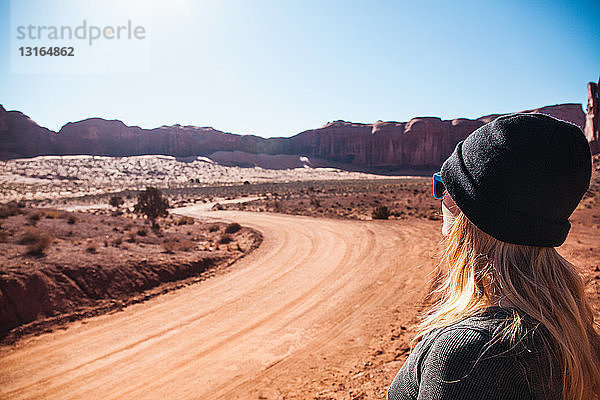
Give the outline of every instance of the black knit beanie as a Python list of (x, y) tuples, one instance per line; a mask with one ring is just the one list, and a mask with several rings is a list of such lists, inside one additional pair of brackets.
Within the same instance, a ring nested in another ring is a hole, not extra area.
[(515, 244), (550, 247), (560, 246), (565, 240), (570, 228), (569, 217), (575, 209), (589, 186), (591, 174), (591, 153), (586, 137), (579, 127), (544, 114), (534, 113), (519, 113), (500, 117), (474, 131), (464, 140), (458, 143), (453, 153), (442, 165), (441, 176), (447, 191), (459, 208), (471, 222), (484, 232), (501, 241)]

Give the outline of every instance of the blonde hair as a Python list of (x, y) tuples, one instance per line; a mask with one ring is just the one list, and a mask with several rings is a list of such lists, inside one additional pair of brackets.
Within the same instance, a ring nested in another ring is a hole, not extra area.
[[(563, 378), (562, 387), (562, 399), (569, 400), (598, 399), (600, 391), (600, 336), (595, 330), (592, 310), (585, 297), (583, 281), (574, 266), (566, 260), (552, 247), (541, 247), (512, 244), (500, 241), (480, 230), (460, 212), (445, 240), (444, 251), (440, 260), (435, 285), (430, 294), (439, 298), (423, 318), (413, 343), (432, 330), (446, 326), (482, 311), (491, 306), (507, 304), (518, 312), (513, 312), (502, 336), (519, 341), (525, 329), (523, 316), (533, 319), (546, 329), (553, 353)], [(443, 265), (447, 265), (447, 271), (443, 272)]]

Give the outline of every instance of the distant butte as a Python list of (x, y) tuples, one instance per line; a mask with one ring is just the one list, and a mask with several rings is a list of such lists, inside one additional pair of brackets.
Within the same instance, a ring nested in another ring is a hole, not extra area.
[[(487, 115), (476, 119), (459, 118), (448, 121), (433, 117), (414, 118), (407, 122), (379, 121), (372, 124), (346, 122), (339, 120), (328, 123), (320, 128), (305, 131), (288, 138), (264, 138), (253, 135), (239, 135), (220, 131), (213, 128), (175, 125), (149, 129), (125, 125), (122, 121), (93, 118), (65, 124), (57, 133), (41, 126), (19, 111), (6, 111), (0, 104), (0, 159), (26, 158), (41, 155), (80, 155), (126, 156), (152, 154), (172, 155), (179, 158), (204, 156), (229, 165), (250, 166), (268, 163), (267, 167), (276, 169), (294, 167), (294, 161), (288, 156), (303, 156), (315, 161), (314, 166), (334, 166), (343, 169), (385, 173), (404, 170), (428, 170), (438, 168), (457, 143), (473, 131), (502, 114)], [(590, 82), (588, 86), (587, 115), (580, 104), (560, 104), (524, 111), (545, 113), (577, 125), (584, 130), (594, 154), (600, 153), (600, 118), (599, 83)]]

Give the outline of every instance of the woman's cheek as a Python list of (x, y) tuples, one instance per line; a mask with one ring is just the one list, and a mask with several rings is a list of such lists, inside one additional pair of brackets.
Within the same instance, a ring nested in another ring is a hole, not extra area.
[(448, 235), (451, 229), (455, 219), (456, 218), (448, 208), (442, 203), (443, 224), (442, 229), (442, 235), (446, 236), (447, 235)]

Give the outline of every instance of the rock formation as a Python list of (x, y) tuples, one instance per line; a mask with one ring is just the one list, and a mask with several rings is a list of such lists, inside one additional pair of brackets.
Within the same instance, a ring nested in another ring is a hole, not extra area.
[[(499, 116), (495, 115), (484, 116), (474, 120), (462, 118), (448, 120), (432, 117), (414, 118), (407, 122), (381, 121), (371, 124), (333, 121), (320, 128), (308, 130), (291, 137), (265, 138), (253, 135), (237, 135), (205, 127), (175, 125), (149, 129), (125, 125), (122, 121), (93, 118), (66, 124), (56, 133), (38, 125), (22, 113), (15, 111), (7, 111), (0, 105), (0, 158), (6, 159), (42, 155), (71, 155), (80, 154), (118, 156), (161, 154), (182, 157), (214, 155), (217, 160), (240, 166), (267, 165), (272, 168), (283, 168), (306, 165), (299, 157), (308, 157), (311, 162), (310, 166), (335, 166), (339, 168), (382, 172), (412, 169), (436, 169), (452, 151), (457, 143), (477, 128)], [(583, 129), (586, 124), (586, 117), (580, 104), (560, 104), (527, 111), (545, 113), (576, 124)], [(588, 126), (592, 114), (592, 133), (589, 137), (598, 142), (598, 86), (593, 83), (596, 97), (588, 107)], [(289, 157), (273, 157), (285, 154)]]
[(46, 128), (41, 127), (21, 112), (15, 111), (6, 111), (2, 105), (0, 105), (0, 159), (6, 159), (22, 157), (30, 157), (43, 154), (55, 154), (54, 141), (56, 133)]
[[(473, 120), (462, 118), (451, 120), (443, 120), (433, 117), (419, 117), (406, 122), (387, 122), (379, 121), (373, 124), (360, 124), (341, 121), (335, 121), (320, 128), (303, 132), (289, 138), (294, 152), (310, 157), (331, 160), (352, 165), (387, 170), (407, 168), (422, 169), (431, 169), (439, 167), (444, 160), (453, 150), (457, 142), (463, 139), (476, 129), (500, 115), (489, 115)], [(530, 110), (524, 112), (542, 112), (573, 123), (584, 129), (585, 115), (580, 104), (562, 104)]]
[(588, 99), (586, 120), (585, 127), (585, 133), (590, 145), (593, 154), (600, 153), (600, 80), (600, 76), (598, 83), (593, 82), (589, 82), (587, 87), (588, 89)]

